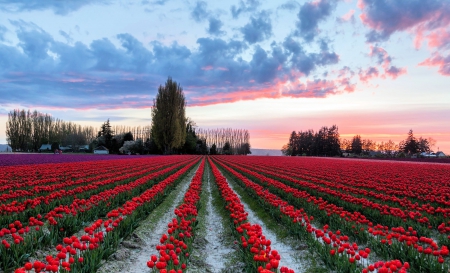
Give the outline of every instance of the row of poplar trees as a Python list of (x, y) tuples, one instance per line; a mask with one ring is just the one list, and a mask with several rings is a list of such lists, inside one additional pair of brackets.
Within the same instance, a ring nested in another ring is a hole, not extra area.
[(44, 114), (36, 111), (14, 109), (8, 113), (8, 119), (6, 125), (6, 133), (8, 145), (15, 151), (38, 151), (42, 144), (48, 144), (57, 143), (64, 146), (77, 146), (84, 145), (91, 142), (95, 138), (96, 130), (91, 126), (82, 126), (72, 122), (68, 122), (55, 118), (48, 114)]

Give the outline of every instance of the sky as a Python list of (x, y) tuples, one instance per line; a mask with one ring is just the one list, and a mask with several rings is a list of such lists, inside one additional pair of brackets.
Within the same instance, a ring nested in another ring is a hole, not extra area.
[(437, 141), (433, 150), (450, 151), (450, 0), (323, 0), (305, 1), (283, 0), (233, 0), (227, 1), (153, 0), (128, 1), (96, 0), (63, 1), (53, 0), (0, 0), (0, 143), (6, 143), (6, 123), (8, 113), (13, 109), (35, 109), (63, 120), (98, 127), (109, 118), (112, 125), (144, 126), (151, 124), (151, 108), (158, 89), (170, 76), (182, 86), (187, 100), (186, 114), (201, 128), (232, 128), (249, 130), (252, 148), (280, 149), (292, 131), (318, 130), (323, 126), (337, 125), (342, 138), (350, 139), (357, 134), (377, 142), (392, 140), (397, 143), (405, 138), (411, 128), (416, 137), (431, 137)]

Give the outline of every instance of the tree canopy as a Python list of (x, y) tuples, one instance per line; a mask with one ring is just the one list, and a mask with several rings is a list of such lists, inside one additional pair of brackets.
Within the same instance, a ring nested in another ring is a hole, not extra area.
[(294, 156), (298, 155), (317, 156), (337, 156), (341, 154), (340, 145), (340, 140), (339, 138), (338, 127), (334, 125), (330, 127), (323, 126), (319, 131), (315, 132), (311, 130), (297, 132), (293, 131), (290, 135), (289, 141), (282, 149), (282, 153), (285, 155), (289, 155)]
[(174, 150), (182, 147), (185, 142), (186, 136), (186, 130), (185, 123), (186, 125), (185, 109), (186, 105), (185, 98), (182, 88), (175, 80), (174, 82), (170, 76), (164, 86), (159, 86), (157, 95), (153, 102), (154, 102), (152, 110), (152, 128), (151, 130), (152, 136), (157, 146), (164, 151), (164, 154), (171, 154)]

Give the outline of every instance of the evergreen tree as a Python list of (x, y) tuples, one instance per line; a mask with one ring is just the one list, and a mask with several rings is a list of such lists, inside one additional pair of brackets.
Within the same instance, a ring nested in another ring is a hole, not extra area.
[(180, 85), (169, 77), (164, 86), (160, 86), (152, 108), (152, 127), (151, 132), (155, 142), (159, 148), (163, 150), (165, 154), (171, 154), (174, 150), (182, 147), (185, 142), (186, 137), (185, 122), (186, 124), (185, 111), (186, 104), (183, 91)]
[(251, 148), (249, 143), (244, 143), (241, 148), (242, 152), (241, 154), (245, 155), (250, 154), (251, 154), (251, 152), (250, 148)]
[(103, 123), (101, 127), (101, 131), (98, 134), (99, 138), (102, 137), (102, 141), (100, 141), (106, 148), (111, 149), (113, 148), (113, 137), (114, 132), (112, 131), (109, 119), (104, 123)]
[(210, 149), (210, 155), (216, 155), (217, 153), (217, 149), (216, 144), (213, 144)]
[(360, 135), (355, 135), (357, 136), (354, 136), (351, 142), (351, 152), (355, 154), (361, 154), (362, 152), (362, 141)]
[(413, 131), (414, 130), (410, 129), (407, 139), (401, 142), (400, 147), (401, 151), (402, 151), (407, 154), (414, 154), (419, 152), (419, 143), (413, 134)]
[(226, 142), (224, 146), (223, 145), (222, 153), (225, 155), (230, 155), (231, 153), (231, 146), (229, 142)]

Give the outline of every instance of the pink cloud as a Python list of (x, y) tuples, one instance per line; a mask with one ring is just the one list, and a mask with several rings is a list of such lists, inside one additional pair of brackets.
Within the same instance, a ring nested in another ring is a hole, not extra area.
[(210, 65), (206, 66), (205, 66), (201, 68), (202, 70), (207, 71), (213, 70), (228, 71), (229, 69), (225, 67), (216, 67), (216, 68)]
[(213, 66), (205, 66), (200, 69), (207, 71), (212, 70), (213, 70)]
[[(300, 98), (323, 98), (330, 95), (339, 94), (346, 92), (353, 92), (355, 89), (355, 84), (351, 84), (351, 78), (341, 73), (342, 74), (333, 80), (307, 80), (303, 82), (297, 81), (291, 81), (286, 78), (277, 80), (272, 84), (267, 84), (251, 87), (238, 87), (233, 90), (226, 90), (214, 92), (210, 94), (197, 96), (193, 95), (191, 96), (189, 106), (201, 106), (224, 103), (230, 103), (245, 100), (253, 100), (261, 98), (281, 98), (285, 97)], [(218, 88), (209, 85), (209, 90), (217, 90)]]
[(395, 79), (401, 75), (403, 75), (407, 73), (407, 72), (406, 68), (398, 68), (394, 66), (392, 66), (388, 69), (385, 69), (385, 75), (386, 75), (394, 79)]
[(365, 70), (359, 71), (359, 78), (361, 82), (367, 83), (371, 80), (376, 78), (380, 78), (385, 79), (388, 77), (395, 79), (400, 76), (407, 73), (407, 68), (399, 68), (392, 65), (392, 59), (389, 55), (385, 49), (376, 46), (370, 45), (370, 49), (369, 56), (373, 58), (378, 58), (377, 62), (380, 67), (379, 68), (375, 67), (370, 67)]
[(450, 45), (450, 30), (446, 32), (446, 30), (442, 28), (432, 33), (431, 33), (427, 36), (428, 40), (428, 47), (433, 48), (449, 47)]
[(379, 76), (379, 72), (377, 68), (375, 67), (370, 67), (365, 70), (366, 71), (362, 71), (359, 73), (359, 77), (360, 81), (365, 82), (363, 83), (368, 83), (371, 79), (380, 77)]
[(63, 79), (62, 82), (69, 83), (78, 83), (86, 81), (84, 80), (86, 79), (79, 78), (75, 78), (73, 79)]
[(418, 65), (423, 66), (429, 66), (433, 67), (434, 66), (438, 66), (439, 68), (439, 73), (442, 75), (446, 76), (450, 76), (450, 55), (446, 57), (444, 57), (441, 55), (437, 53), (436, 52), (433, 56), (425, 60), (421, 63)]
[(349, 21), (353, 19), (354, 17), (355, 10), (352, 9), (340, 18), (344, 21)]
[(450, 5), (447, 0), (437, 1), (408, 1), (404, 2), (400, 1), (374, 0), (358, 0), (358, 7), (362, 11), (360, 18), (363, 24), (375, 31), (368, 34), (368, 39), (370, 42), (386, 40), (395, 32), (407, 31), (414, 36), (414, 45), (418, 50), (424, 42), (427, 42), (429, 48), (439, 48), (450, 44), (450, 16), (448, 16), (450, 9)]

